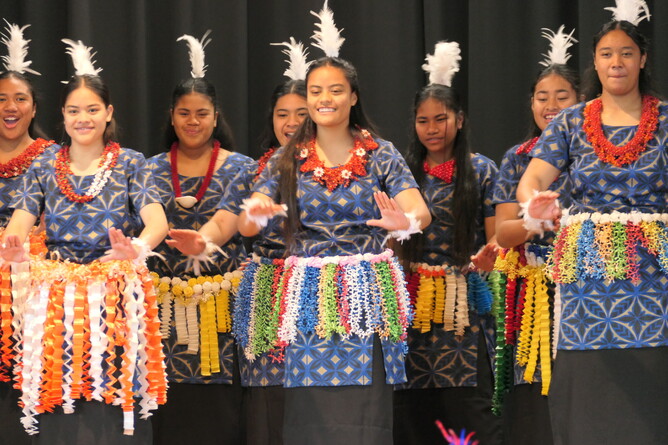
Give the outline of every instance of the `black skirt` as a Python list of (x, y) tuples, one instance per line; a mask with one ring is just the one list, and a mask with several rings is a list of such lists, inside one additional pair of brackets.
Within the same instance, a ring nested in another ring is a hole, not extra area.
[(387, 445), (392, 443), (392, 386), (385, 383), (384, 359), (380, 343), (377, 337), (374, 341), (373, 358), (372, 384), (367, 386), (338, 386), (285, 388), (285, 401), (284, 444), (293, 445)]
[(25, 431), (20, 421), (22, 414), (21, 409), (18, 405), (18, 400), (21, 392), (12, 388), (12, 383), (8, 382), (0, 382), (0, 444), (23, 445), (30, 444), (31, 440), (29, 435)]
[(610, 445), (645, 444), (668, 444), (668, 422), (665, 417), (668, 412), (668, 347), (648, 348), (572, 351), (559, 350), (555, 362), (550, 392), (548, 399), (555, 445), (579, 445), (602, 444)]
[(243, 388), (244, 393), (243, 397), (244, 411), (246, 419), (246, 445), (283, 445), (283, 433), (285, 390), (284, 386), (271, 386), (269, 387), (247, 387)]
[(503, 411), (504, 435), (504, 443), (515, 445), (552, 445), (552, 433), (549, 414), (548, 397), (541, 394), (542, 382), (537, 382), (533, 384), (521, 384), (514, 386), (506, 396)]
[(36, 445), (150, 445), (152, 441), (151, 420), (141, 420), (135, 413), (134, 430), (134, 435), (123, 435), (123, 412), (121, 407), (106, 404), (102, 402), (78, 400), (75, 403), (75, 412), (71, 414), (64, 414), (61, 407), (56, 408), (54, 413), (40, 414), (37, 418), (39, 422), (39, 434), (33, 436), (32, 443)]

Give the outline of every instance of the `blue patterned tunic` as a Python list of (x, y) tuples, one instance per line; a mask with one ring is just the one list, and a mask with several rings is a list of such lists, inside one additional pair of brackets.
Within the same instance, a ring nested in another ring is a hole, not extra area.
[[(659, 123), (655, 134), (637, 160), (622, 167), (600, 161), (582, 129), (584, 104), (579, 104), (564, 111), (549, 124), (531, 154), (568, 173), (572, 184), (572, 204), (570, 213), (597, 212), (603, 213), (618, 212), (666, 213), (668, 209), (668, 105), (662, 101), (659, 106)], [(562, 310), (558, 348), (568, 350), (608, 349), (668, 346), (668, 278), (661, 270), (656, 258), (643, 248), (639, 248), (640, 282), (635, 284), (629, 280), (606, 281), (599, 279), (587, 279), (561, 285)], [(618, 147), (626, 144), (635, 134), (637, 126), (602, 126), (607, 139)]]
[[(14, 209), (10, 205), (18, 189), (22, 188), (23, 182), (23, 174), (9, 178), (0, 178), (0, 227), (5, 227), (9, 221), (12, 215)], [(54, 144), (45, 148), (45, 152), (59, 149), (59, 146)]]
[[(199, 230), (206, 222), (210, 220), (220, 207), (224, 208), (228, 200), (240, 201), (249, 195), (249, 184), (236, 178), (244, 178), (254, 166), (254, 161), (248, 157), (239, 153), (231, 152), (223, 163), (214, 173), (208, 188), (201, 201), (191, 208), (186, 210), (175, 202), (172, 181), (172, 172), (168, 153), (161, 153), (149, 159), (149, 164), (168, 219), (170, 228)], [(176, 345), (176, 331), (173, 325), (169, 338), (163, 341), (168, 377), (170, 381), (182, 383), (232, 383), (233, 371), (234, 341), (230, 334), (218, 334), (219, 355), (221, 372), (207, 377), (202, 376), (200, 370), (200, 355), (187, 353), (188, 345)], [(237, 232), (222, 248), (226, 255), (216, 253), (212, 264), (202, 263), (202, 275), (224, 274), (237, 268), (246, 254), (241, 237)], [(164, 256), (166, 261), (150, 257), (149, 268), (162, 276), (176, 277), (193, 276), (192, 271), (186, 269), (187, 257), (179, 251), (163, 242), (155, 250)], [(204, 178), (200, 176), (194, 177), (178, 175), (183, 195), (195, 196)]]
[[(509, 203), (517, 203), (516, 192), (517, 194), (517, 186), (531, 159), (530, 154), (517, 154), (517, 150), (524, 144), (519, 144), (509, 149), (505, 153), (500, 166), (493, 195), (493, 205)], [(560, 195), (560, 202), (566, 207), (569, 200), (569, 188), (568, 175), (562, 174), (550, 185), (549, 190), (557, 191)], [(554, 232), (546, 232), (543, 237), (535, 236), (529, 241), (533, 244), (541, 246), (548, 246), (553, 242)], [(515, 384), (529, 383), (524, 378), (525, 367), (518, 364), (516, 360), (513, 360), (514, 366), (514, 380)], [(540, 363), (533, 378), (534, 383), (540, 381)], [(536, 247), (534, 252), (544, 251), (546, 249)], [(523, 249), (524, 245), (516, 246)], [(519, 298), (516, 301), (519, 306)], [(519, 293), (520, 286), (517, 287)]]
[[(267, 386), (283, 386), (285, 380), (284, 375), (284, 363), (274, 359), (267, 352), (253, 361), (247, 360), (241, 350), (238, 355), (241, 381), (242, 386), (262, 387)], [(282, 232), (282, 226), (283, 218), (272, 218), (257, 236), (252, 245), (253, 253), (262, 259), (265, 265), (270, 263), (272, 259), (283, 258), (285, 250)], [(224, 199), (224, 203), (221, 203), (221, 208), (237, 215), (241, 212), (242, 199)], [(255, 181), (256, 171), (248, 170), (235, 179), (235, 183), (242, 183), (250, 185)], [(255, 278), (247, 276), (247, 270), (243, 280)]]
[[(379, 148), (369, 152), (366, 167), (367, 175), (359, 178), (345, 188), (340, 186), (330, 192), (327, 188), (314, 180), (311, 172), (297, 174), (297, 201), (302, 228), (297, 235), (293, 254), (304, 257), (363, 254), (367, 253), (378, 254), (384, 251), (383, 241), (387, 233), (384, 229), (365, 225), (367, 220), (380, 218), (380, 212), (375, 204), (373, 193), (377, 191), (386, 191), (391, 198), (403, 191), (417, 186), (402, 156), (390, 142), (376, 138)], [(337, 334), (323, 340), (314, 334), (305, 335), (299, 331), (297, 339), (285, 349), (285, 387), (364, 385), (371, 384), (373, 336), (362, 339), (356, 335), (344, 340)], [(382, 340), (387, 384), (405, 382), (404, 357), (401, 344)], [(254, 191), (267, 195), (273, 199), (277, 198), (279, 177), (276, 162), (283, 150), (279, 150), (270, 160), (254, 187)]]
[[(117, 161), (104, 188), (93, 200), (87, 203), (77, 203), (69, 200), (60, 190), (57, 184), (55, 168), (57, 149), (46, 151), (34, 161), (23, 179), (23, 189), (17, 193), (10, 207), (24, 210), (38, 217), (44, 212), (46, 225), (47, 247), (50, 252), (57, 252), (61, 258), (83, 264), (88, 263), (102, 256), (110, 247), (108, 236), (108, 229), (113, 227), (121, 230), (128, 236), (139, 235), (139, 211), (146, 205), (160, 202), (143, 155), (131, 149), (121, 148)], [(69, 179), (75, 193), (84, 194), (93, 182), (94, 175), (81, 176), (69, 175)]]
[[(453, 331), (446, 331), (442, 325), (432, 325), (430, 332), (422, 333), (415, 329), (409, 329), (409, 350), (406, 363), (408, 383), (401, 388), (435, 388), (469, 386), (477, 386), (477, 373), (478, 337), (481, 327), (485, 332), (489, 355), (493, 354), (494, 338), (493, 319), (489, 316), (479, 316), (475, 311), (469, 310), (470, 327), (466, 328), (464, 336), (459, 340)], [(432, 223), (422, 232), (425, 239), (422, 262), (432, 265), (452, 265), (451, 250), (453, 231), (457, 216), (452, 213), (452, 202), (455, 185), (454, 181), (449, 184), (431, 175), (425, 175), (421, 192), (432, 215)], [(493, 161), (480, 154), (473, 154), (472, 159), (473, 166), (480, 189), (481, 200), (476, 220), (462, 223), (475, 224), (476, 230), (475, 248), (471, 255), (486, 243), (486, 236), (484, 228), (484, 218), (495, 216), (492, 198), (497, 168)]]

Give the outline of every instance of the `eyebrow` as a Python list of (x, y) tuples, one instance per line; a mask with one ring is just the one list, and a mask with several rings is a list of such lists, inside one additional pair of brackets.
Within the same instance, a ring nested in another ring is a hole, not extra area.
[[(275, 109), (276, 112), (283, 111), (288, 112), (290, 111), (286, 108)], [(300, 107), (296, 109), (296, 111), (307, 110), (307, 107)]]
[[(543, 94), (548, 94), (549, 92), (545, 90), (539, 90), (534, 93), (534, 95)], [(567, 89), (560, 89), (556, 91), (557, 94), (562, 93), (567, 93), (570, 91)]]
[[(192, 111), (188, 108), (184, 107), (179, 107), (181, 108), (177, 108), (176, 111)], [(207, 108), (201, 108), (194, 111), (196, 112), (200, 112), (205, 111), (210, 112), (211, 110)]]

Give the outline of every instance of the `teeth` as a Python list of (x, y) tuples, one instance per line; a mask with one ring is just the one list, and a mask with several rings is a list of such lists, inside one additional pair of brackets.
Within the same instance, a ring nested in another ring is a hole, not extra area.
[(319, 108), (318, 111), (321, 112), (333, 112), (334, 110), (334, 108)]

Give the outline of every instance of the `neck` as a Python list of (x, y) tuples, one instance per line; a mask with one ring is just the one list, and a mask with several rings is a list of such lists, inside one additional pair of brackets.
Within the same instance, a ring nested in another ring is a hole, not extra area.
[(624, 95), (613, 95), (603, 91), (601, 98), (604, 110), (619, 110), (628, 112), (632, 112), (638, 110), (642, 107), (642, 96), (638, 89), (632, 92)]
[(0, 141), (0, 152), (7, 154), (11, 154), (19, 152), (22, 152), (34, 141), (27, 132), (23, 137), (17, 139), (11, 140), (4, 140)]
[(73, 141), (69, 148), (70, 156), (70, 162), (79, 166), (84, 166), (89, 164), (93, 161), (99, 159), (103, 152), (105, 145), (101, 140), (100, 142), (84, 146), (78, 144)]
[(205, 144), (195, 148), (188, 147), (184, 148), (181, 144), (177, 144), (177, 160), (187, 162), (192, 161), (196, 161), (200, 160), (204, 157), (208, 159), (213, 148), (213, 139)]
[(431, 168), (433, 167), (449, 161), (453, 159), (453, 149), (454, 148), (450, 147), (437, 152), (427, 152), (426, 159)]
[(316, 141), (318, 146), (324, 153), (343, 152), (345, 153), (353, 147), (354, 139), (347, 125), (335, 128), (323, 127), (318, 127), (317, 132)]

